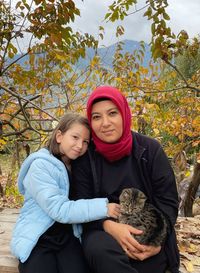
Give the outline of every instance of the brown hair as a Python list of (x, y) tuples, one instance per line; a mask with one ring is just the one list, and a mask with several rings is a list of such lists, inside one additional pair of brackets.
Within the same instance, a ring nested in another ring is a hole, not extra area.
[(61, 119), (54, 130), (53, 131), (51, 136), (49, 140), (48, 139), (47, 147), (50, 153), (54, 155), (55, 156), (60, 156), (59, 144), (57, 143), (56, 138), (57, 133), (59, 130), (63, 134), (68, 130), (69, 130), (71, 126), (75, 123), (76, 123), (80, 124), (84, 126), (90, 131), (89, 123), (88, 122), (87, 118), (84, 117), (76, 113), (74, 113), (70, 112), (70, 113), (65, 114)]

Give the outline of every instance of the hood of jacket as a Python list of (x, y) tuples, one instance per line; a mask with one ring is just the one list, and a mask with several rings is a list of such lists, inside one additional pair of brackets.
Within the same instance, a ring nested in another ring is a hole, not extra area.
[(33, 153), (26, 158), (21, 167), (19, 172), (18, 179), (18, 188), (20, 192), (20, 193), (24, 195), (25, 191), (23, 183), (25, 177), (33, 161), (40, 158), (40, 159), (47, 160), (47, 162), (50, 162), (62, 171), (66, 171), (65, 165), (58, 159), (51, 154), (50, 153), (46, 148), (43, 148)]

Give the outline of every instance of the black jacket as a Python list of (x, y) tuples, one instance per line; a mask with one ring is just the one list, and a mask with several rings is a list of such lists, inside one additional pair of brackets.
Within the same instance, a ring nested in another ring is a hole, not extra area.
[[(118, 202), (118, 198), (123, 188), (134, 186), (138, 188), (144, 192), (152, 204), (162, 211), (166, 218), (168, 223), (168, 235), (164, 246), (171, 272), (176, 273), (178, 272), (179, 264), (179, 254), (176, 242), (176, 237), (174, 227), (178, 213), (178, 197), (174, 174), (167, 157), (158, 141), (138, 133), (133, 132), (133, 146), (131, 155), (123, 158), (113, 163), (109, 162), (98, 153), (95, 150), (94, 144), (92, 142), (87, 153), (72, 163), (72, 180), (73, 182), (71, 186), (73, 197), (77, 199), (83, 198), (106, 197), (112, 202)], [(102, 220), (86, 224), (84, 227), (85, 230), (91, 229), (102, 228)]]

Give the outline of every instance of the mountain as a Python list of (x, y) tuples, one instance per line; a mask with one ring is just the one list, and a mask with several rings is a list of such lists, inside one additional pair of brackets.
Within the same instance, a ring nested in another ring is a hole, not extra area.
[[(116, 43), (112, 45), (107, 47), (98, 48), (97, 51), (97, 55), (99, 55), (101, 59), (103, 66), (107, 67), (112, 68), (112, 63), (113, 59), (118, 43)], [(139, 42), (131, 40), (124, 40), (122, 46), (123, 49), (122, 49), (121, 53), (124, 54), (127, 52), (129, 53), (133, 53), (135, 49), (136, 50), (139, 50), (141, 47)], [(90, 60), (94, 57), (95, 53), (94, 49), (89, 48), (86, 52), (86, 58), (82, 59), (82, 57), (79, 61), (79, 67), (82, 68), (86, 67), (89, 63)], [(146, 67), (147, 67), (151, 58), (150, 46), (148, 44), (144, 43), (145, 50), (144, 59), (143, 63), (141, 64)]]
[[(112, 68), (112, 63), (114, 55), (115, 52), (117, 47), (117, 43), (107, 47), (102, 47), (97, 49), (97, 53), (100, 57), (103, 65), (104, 66), (108, 68)], [(124, 40), (122, 45), (123, 51), (122, 49), (122, 54), (127, 53), (125, 52), (133, 53), (134, 50), (138, 50), (142, 47), (140, 47), (140, 42), (135, 41), (131, 40)], [(95, 50), (90, 48), (89, 47), (86, 51), (86, 55), (85, 59), (81, 58), (80, 59), (77, 66), (81, 69), (86, 67), (94, 56), (95, 54)], [(151, 59), (151, 55), (150, 48), (148, 44), (144, 43), (145, 48), (145, 52), (143, 66), (147, 67), (150, 59)], [(25, 62), (28, 61), (29, 57), (28, 55), (21, 59), (17, 62), (21, 65), (26, 66)], [(8, 60), (8, 63), (12, 62), (19, 58), (20, 56), (21, 55), (16, 55), (12, 60)], [(40, 54), (37, 56), (41, 56)]]

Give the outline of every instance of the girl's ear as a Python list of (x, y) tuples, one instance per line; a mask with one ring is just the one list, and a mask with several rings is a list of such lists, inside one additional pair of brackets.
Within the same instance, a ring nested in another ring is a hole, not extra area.
[(59, 129), (56, 134), (56, 141), (57, 143), (61, 143), (62, 139), (63, 136), (61, 131)]

